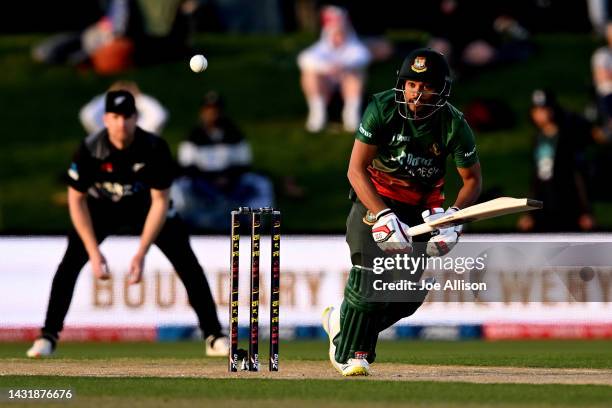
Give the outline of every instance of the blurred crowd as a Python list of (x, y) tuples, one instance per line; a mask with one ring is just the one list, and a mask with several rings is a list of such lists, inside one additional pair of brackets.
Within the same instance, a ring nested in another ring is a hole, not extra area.
[(606, 188), (608, 175), (612, 169), (612, 14), (612, 7), (607, 0), (588, 0), (587, 5), (593, 33), (607, 43), (594, 51), (591, 60), (592, 86), (593, 92), (592, 103), (585, 108), (584, 114), (568, 111), (560, 102), (558, 96), (564, 89), (536, 89), (531, 96), (531, 105), (529, 116), (534, 128), (532, 151), (532, 171), (530, 187), (530, 196), (546, 202), (544, 210), (520, 216), (517, 226), (520, 231), (593, 231), (598, 227), (593, 209), (594, 200), (609, 201), (611, 197)]
[[(319, 32), (318, 40), (297, 55), (296, 64), (300, 71), (300, 85), (305, 101), (304, 129), (315, 134), (338, 121), (342, 132), (351, 133), (357, 129), (365, 103), (368, 72), (373, 64), (406, 54), (410, 49), (424, 45), (443, 53), (450, 62), (455, 80), (468, 79), (475, 74), (527, 60), (539, 52), (531, 33), (555, 28), (556, 14), (572, 10), (566, 2), (537, 0), (521, 2), (503, 1), (483, 3), (464, 0), (438, 0), (416, 4), (401, 4), (388, 0), (381, 0), (374, 6), (349, 1), (277, 0), (244, 1), (240, 0), (107, 0), (98, 2), (101, 13), (98, 20), (79, 31), (51, 36), (32, 49), (33, 58), (42, 63), (88, 66), (101, 74), (117, 74), (133, 67), (164, 62), (190, 55), (190, 33), (196, 30), (281, 33), (291, 30)], [(606, 42), (592, 54), (592, 102), (583, 115), (563, 107), (563, 89), (550, 89), (545, 84), (524, 97), (533, 133), (531, 154), (525, 160), (532, 167), (530, 187), (525, 193), (546, 203), (544, 210), (520, 218), (516, 227), (522, 231), (589, 231), (597, 228), (592, 201), (612, 199), (602, 188), (612, 165), (612, 9), (606, 0), (586, 0), (585, 22), (577, 18), (575, 26), (589, 24), (593, 35)], [(197, 116), (197, 124), (179, 147), (180, 176), (172, 189), (175, 204), (193, 226), (218, 231), (218, 213), (228, 206), (248, 205), (267, 206), (274, 202), (274, 189), (269, 177), (252, 171), (252, 153), (248, 142), (237, 125), (225, 114), (222, 96), (213, 91), (204, 97)], [(515, 113), (501, 95), (498, 99), (476, 99), (463, 106), (468, 122), (477, 131), (493, 131), (516, 126)], [(160, 135), (170, 112), (154, 97), (143, 93), (135, 83), (114, 83), (111, 89), (128, 89), (136, 96), (140, 127)], [(100, 128), (104, 95), (97, 95), (81, 109), (80, 120), (88, 134)], [(419, 44), (394, 43), (385, 36), (388, 27), (419, 30), (425, 33)], [(299, 198), (304, 192), (289, 181), (285, 189)], [(582, 65), (589, 61), (571, 61)]]
[(190, 15), (197, 9), (199, 2), (195, 0), (109, 0), (100, 2), (100, 18), (80, 31), (61, 33), (48, 38), (33, 49), (32, 55), (35, 60), (42, 63), (65, 63), (77, 66), (90, 66), (99, 74), (116, 74), (135, 66), (168, 61), (184, 57), (189, 53), (188, 41), (190, 32)]

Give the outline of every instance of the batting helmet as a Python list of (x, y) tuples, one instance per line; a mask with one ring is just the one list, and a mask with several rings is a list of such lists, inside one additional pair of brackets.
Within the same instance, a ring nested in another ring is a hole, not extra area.
[[(397, 73), (397, 80), (395, 88), (395, 100), (398, 105), (399, 114), (403, 117), (412, 120), (427, 118), (440, 108), (445, 105), (450, 95), (452, 82), (448, 63), (443, 55), (431, 49), (425, 48), (415, 50), (406, 57)], [(407, 80), (420, 82), (427, 86), (416, 91), (416, 97), (407, 101), (405, 85)], [(408, 105), (412, 105), (414, 109), (410, 109)]]

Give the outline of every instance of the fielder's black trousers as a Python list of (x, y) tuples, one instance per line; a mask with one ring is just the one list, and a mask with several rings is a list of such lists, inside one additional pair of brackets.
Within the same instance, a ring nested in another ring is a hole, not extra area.
[[(221, 326), (217, 317), (216, 308), (206, 277), (190, 245), (188, 231), (182, 220), (177, 216), (172, 216), (167, 219), (155, 242), (155, 244), (169, 260), (186, 288), (188, 299), (196, 314), (204, 337), (221, 334)], [(81, 240), (76, 231), (72, 229), (68, 236), (68, 247), (53, 279), (46, 317), (45, 324), (42, 330), (43, 337), (57, 340), (62, 329), (72, 298), (78, 275), (88, 260), (88, 255)], [(128, 232), (139, 233), (142, 229), (146, 213), (141, 211), (137, 214), (127, 214), (120, 211), (114, 211), (110, 215), (107, 209), (99, 208), (90, 204), (90, 210), (95, 233), (99, 244), (109, 235), (118, 231), (120, 226), (128, 226)]]

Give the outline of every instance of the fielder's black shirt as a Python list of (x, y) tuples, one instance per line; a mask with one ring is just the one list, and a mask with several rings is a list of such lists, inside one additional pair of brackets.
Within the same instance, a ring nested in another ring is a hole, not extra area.
[(139, 212), (148, 211), (151, 202), (150, 189), (162, 190), (170, 187), (176, 170), (168, 145), (163, 139), (136, 127), (134, 140), (130, 146), (122, 150), (117, 149), (111, 143), (106, 129), (91, 135), (84, 140), (74, 155), (67, 173), (68, 184), (75, 189), (83, 193), (87, 192), (89, 200), (101, 205), (124, 209), (137, 208)]

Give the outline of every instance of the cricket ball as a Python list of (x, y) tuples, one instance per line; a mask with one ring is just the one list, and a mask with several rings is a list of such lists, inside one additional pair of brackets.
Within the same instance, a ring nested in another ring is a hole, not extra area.
[(203, 55), (199, 54), (198, 55), (194, 55), (190, 60), (190, 64), (189, 62), (190, 67), (193, 72), (198, 73), (202, 72), (206, 70), (208, 66), (208, 61)]

